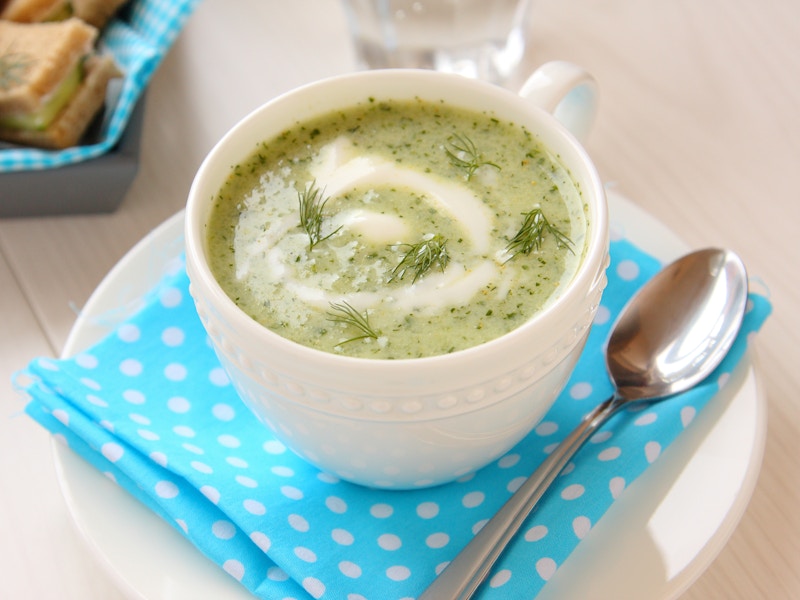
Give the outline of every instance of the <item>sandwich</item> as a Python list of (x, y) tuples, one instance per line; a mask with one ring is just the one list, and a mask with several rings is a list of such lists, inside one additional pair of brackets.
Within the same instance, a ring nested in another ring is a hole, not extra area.
[(54, 149), (60, 149), (76, 145), (95, 116), (104, 105), (108, 81), (121, 75), (110, 56), (101, 56), (95, 52), (94, 45), (99, 30), (74, 17), (60, 22), (29, 24), (0, 21), (0, 139), (19, 144)]
[(25, 23), (31, 23), (63, 20), (73, 16), (78, 18), (100, 29), (105, 26), (108, 21), (121, 7), (128, 0), (0, 0), (0, 19), (8, 20)]

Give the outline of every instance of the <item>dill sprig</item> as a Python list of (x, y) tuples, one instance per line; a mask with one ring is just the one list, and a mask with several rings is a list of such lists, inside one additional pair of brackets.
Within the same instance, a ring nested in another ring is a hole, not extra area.
[(34, 61), (28, 54), (13, 52), (7, 49), (4, 54), (0, 55), (0, 89), (5, 90), (9, 89), (13, 86), (23, 82), (22, 78), (26, 70)]
[(321, 227), (325, 216), (323, 212), (329, 198), (324, 198), (324, 190), (319, 190), (315, 181), (306, 187), (303, 192), (298, 192), (299, 211), (300, 225), (307, 233), (309, 240), (309, 250), (313, 249), (315, 245), (329, 238), (339, 231), (340, 227), (323, 237), (321, 233)]
[(468, 137), (456, 133), (452, 136), (456, 141), (450, 140), (449, 143), (450, 147), (444, 149), (454, 166), (465, 169), (467, 173), (467, 181), (469, 181), (477, 169), (484, 165), (493, 167), (499, 170), (501, 169), (497, 164), (483, 160), (474, 142)]
[(343, 344), (358, 340), (367, 338), (378, 339), (378, 333), (370, 326), (368, 314), (366, 311), (362, 314), (346, 301), (342, 301), (337, 303), (331, 302), (330, 304), (331, 310), (327, 314), (329, 322), (340, 323), (354, 327), (362, 333), (339, 343)]
[(523, 213), (524, 217), (522, 226), (506, 247), (506, 251), (511, 254), (509, 260), (518, 254), (528, 254), (533, 250), (539, 250), (543, 242), (544, 234), (550, 234), (555, 238), (557, 245), (566, 247), (570, 252), (574, 253), (572, 241), (556, 227), (551, 224), (545, 216), (541, 208), (537, 207), (527, 213)]
[(415, 244), (401, 244), (400, 246), (409, 249), (392, 271), (389, 281), (402, 280), (408, 270), (413, 270), (414, 274), (413, 283), (431, 269), (434, 265), (438, 264), (441, 271), (444, 271), (449, 261), (448, 251), (446, 245), (448, 240), (437, 233), (424, 239)]

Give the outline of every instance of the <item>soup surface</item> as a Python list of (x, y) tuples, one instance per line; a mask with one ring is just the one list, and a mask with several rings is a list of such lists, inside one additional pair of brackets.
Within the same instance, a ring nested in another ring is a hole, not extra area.
[(361, 104), (301, 123), (256, 147), (249, 158), (234, 167), (215, 200), (206, 238), (212, 271), (227, 294), (255, 320), (284, 337), (321, 350), (364, 358), (403, 359), (445, 354), (477, 345), (510, 332), (548, 304), (573, 277), (583, 257), (587, 228), (586, 209), (578, 187), (556, 158), (523, 127), (483, 114), (425, 100), (387, 102), (367, 99)]

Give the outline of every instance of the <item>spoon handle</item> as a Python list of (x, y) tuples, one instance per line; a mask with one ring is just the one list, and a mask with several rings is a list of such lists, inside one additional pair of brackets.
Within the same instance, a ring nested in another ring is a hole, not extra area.
[(486, 577), (495, 562), (554, 480), (588, 438), (608, 420), (625, 402), (613, 395), (585, 416), (580, 423), (541, 464), (503, 506), (484, 526), (423, 593), (417, 600), (469, 600)]

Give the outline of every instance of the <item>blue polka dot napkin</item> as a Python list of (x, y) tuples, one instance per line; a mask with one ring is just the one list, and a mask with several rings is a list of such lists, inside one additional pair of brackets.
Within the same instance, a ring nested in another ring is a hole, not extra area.
[[(258, 597), (266, 599), (398, 599), (416, 597), (591, 407), (610, 395), (612, 388), (605, 371), (602, 349), (615, 317), (632, 294), (661, 267), (657, 262), (624, 240), (612, 244), (608, 287), (584, 352), (568, 385), (544, 420), (516, 448), (480, 471), (445, 486), (413, 491), (380, 491), (343, 482), (306, 464), (261, 426), (239, 400), (210, 347), (191, 300), (183, 263), (175, 264), (157, 288), (147, 295), (146, 307), (97, 345), (65, 361), (42, 358), (30, 362), (27, 413), (188, 538), (201, 550)], [(478, 595), (484, 599), (533, 598), (612, 503), (682, 431), (725, 382), (772, 308), (765, 298), (752, 294), (743, 328), (730, 355), (710, 378), (683, 397), (617, 416), (584, 447), (526, 523)]]
[(0, 148), (0, 173), (6, 172), (52, 168), (64, 166), (95, 158), (110, 151), (119, 140), (130, 118), (137, 101), (188, 18), (200, 0), (136, 0), (120, 13), (125, 18), (119, 17), (111, 20), (103, 30), (99, 43), (100, 50), (113, 56), (117, 65), (125, 74), (118, 97), (111, 101), (104, 116), (101, 139), (92, 144), (55, 151), (18, 147)]

